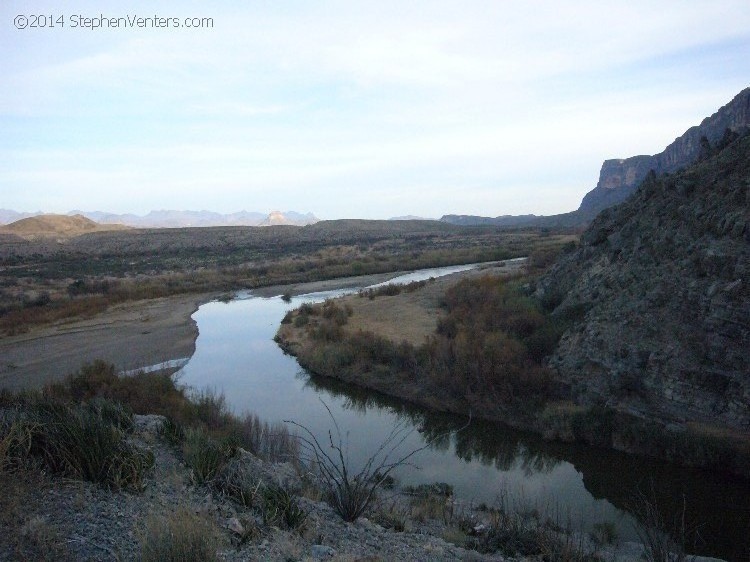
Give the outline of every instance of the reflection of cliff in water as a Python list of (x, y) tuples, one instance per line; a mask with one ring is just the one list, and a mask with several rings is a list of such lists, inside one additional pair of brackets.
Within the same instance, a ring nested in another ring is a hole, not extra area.
[(499, 425), (481, 420), (472, 420), (466, 428), (468, 418), (446, 413), (432, 412), (407, 402), (370, 390), (339, 381), (329, 377), (302, 375), (308, 378), (306, 384), (319, 392), (325, 392), (343, 402), (344, 408), (365, 414), (371, 407), (386, 410), (402, 420), (408, 420), (422, 435), (425, 441), (431, 441), (431, 448), (441, 451), (448, 451), (453, 440), (456, 456), (468, 462), (477, 461), (494, 467), (501, 471), (507, 471), (519, 465), (528, 473), (548, 472), (561, 460), (541, 447), (528, 447), (528, 439), (542, 441), (532, 436), (516, 431), (498, 431)]
[(345, 408), (364, 413), (373, 408), (386, 410), (402, 420), (408, 420), (436, 450), (447, 451), (453, 441), (456, 456), (461, 459), (493, 466), (500, 471), (508, 471), (519, 466), (528, 474), (547, 473), (560, 463), (567, 462), (582, 474), (584, 486), (594, 498), (605, 499), (618, 508), (633, 515), (637, 514), (636, 499), (640, 494), (655, 502), (659, 509), (670, 518), (681, 513), (684, 499), (686, 524), (689, 529), (697, 528), (701, 539), (695, 546), (689, 545), (689, 550), (700, 554), (708, 552), (705, 545), (710, 545), (710, 551), (729, 560), (748, 560), (750, 551), (750, 484), (740, 479), (694, 469), (689, 469), (609, 450), (580, 445), (546, 441), (535, 435), (508, 428), (500, 424), (481, 420), (472, 420), (469, 426), (455, 433), (466, 424), (467, 418), (456, 415), (434, 412), (395, 398), (327, 377), (309, 375), (302, 370), (299, 376), (305, 378), (307, 386), (342, 400)]

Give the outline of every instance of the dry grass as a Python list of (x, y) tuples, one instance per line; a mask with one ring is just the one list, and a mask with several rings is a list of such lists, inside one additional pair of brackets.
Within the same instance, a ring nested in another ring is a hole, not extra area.
[[(406, 342), (415, 346), (423, 345), (429, 336), (434, 334), (439, 319), (443, 312), (441, 303), (447, 289), (456, 283), (456, 276), (446, 276), (427, 283), (422, 287), (413, 291), (406, 291), (390, 296), (383, 295), (370, 299), (364, 293), (360, 296), (354, 295), (337, 299), (337, 304), (351, 307), (352, 313), (347, 323), (342, 328), (344, 335), (352, 335), (361, 332), (368, 332), (396, 343)], [(506, 266), (465, 272), (460, 275), (462, 279), (489, 274), (500, 276), (506, 276), (518, 273), (521, 264), (515, 263)], [(286, 330), (285, 334), (293, 337), (290, 330)], [(311, 319), (311, 327), (315, 326), (315, 320)]]
[(12, 559), (19, 560), (59, 561), (72, 560), (63, 537), (63, 530), (46, 518), (35, 514), (39, 499), (44, 495), (40, 492), (50, 485), (46, 477), (36, 471), (22, 469), (10, 474), (0, 474), (0, 528), (4, 530), (0, 535), (0, 552), (12, 554)]
[(141, 543), (141, 554), (143, 562), (201, 562), (218, 560), (217, 549), (219, 545), (219, 533), (215, 526), (205, 519), (192, 513), (186, 509), (182, 509), (177, 512), (166, 516), (153, 516), (148, 519)]

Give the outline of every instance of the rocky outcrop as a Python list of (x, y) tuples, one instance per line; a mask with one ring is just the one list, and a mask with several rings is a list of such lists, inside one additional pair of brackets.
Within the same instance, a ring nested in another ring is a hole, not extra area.
[(692, 127), (674, 141), (661, 153), (651, 156), (636, 156), (624, 159), (606, 160), (602, 166), (597, 186), (585, 196), (578, 210), (583, 215), (594, 215), (604, 209), (621, 202), (631, 195), (646, 176), (651, 169), (657, 173), (674, 172), (698, 160), (707, 147), (701, 138), (705, 138), (712, 146), (721, 140), (727, 129), (741, 133), (750, 127), (750, 88), (746, 88), (731, 101), (709, 117), (705, 118), (700, 125)]
[[(562, 259), (540, 282), (536, 292), (558, 315), (574, 322), (566, 332), (550, 362), (576, 402), (585, 405), (601, 405), (677, 428), (698, 424), (726, 429), (746, 436), (750, 426), (750, 136), (746, 135), (712, 156), (679, 173), (660, 177), (650, 173), (634, 195), (618, 207), (602, 211), (582, 237), (580, 249)], [(660, 155), (663, 162), (677, 165), (671, 149)], [(719, 127), (727, 123), (713, 115), (711, 123)], [(740, 94), (750, 101), (750, 91)]]
[(440, 220), (451, 224), (468, 225), (492, 225), (506, 227), (516, 227), (520, 226), (566, 228), (584, 226), (590, 223), (600, 211), (623, 202), (634, 193), (651, 169), (658, 174), (675, 172), (697, 161), (706, 151), (706, 144), (701, 140), (704, 136), (709, 144), (715, 146), (720, 143), (727, 129), (737, 133), (742, 133), (750, 128), (750, 88), (745, 88), (730, 102), (676, 139), (660, 153), (655, 155), (642, 155), (621, 159), (606, 160), (602, 166), (597, 186), (585, 195), (578, 209), (568, 213), (549, 216), (536, 216), (532, 215), (488, 217), (465, 215), (445, 215)]

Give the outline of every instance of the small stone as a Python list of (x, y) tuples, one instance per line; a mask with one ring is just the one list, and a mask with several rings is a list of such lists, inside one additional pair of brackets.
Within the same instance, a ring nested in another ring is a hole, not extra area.
[(227, 522), (226, 528), (238, 535), (243, 535), (245, 531), (244, 527), (237, 517), (231, 517)]
[(727, 284), (723, 289), (724, 292), (732, 296), (736, 296), (736, 295), (740, 294), (742, 287), (742, 282), (741, 278)]
[(333, 557), (336, 553), (334, 549), (328, 546), (316, 544), (311, 546), (311, 554), (315, 559), (322, 560), (328, 559)]
[(486, 524), (480, 523), (473, 528), (473, 532), (478, 535), (486, 531), (488, 526), (484, 525)]

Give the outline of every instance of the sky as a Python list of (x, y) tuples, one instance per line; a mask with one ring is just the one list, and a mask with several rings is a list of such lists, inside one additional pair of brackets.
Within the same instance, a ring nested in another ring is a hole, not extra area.
[(313, 213), (320, 218), (385, 218), (408, 215), (436, 218), (448, 213), (490, 216), (532, 213), (543, 216), (573, 210), (596, 184), (602, 160), (656, 153), (750, 85), (750, 1), (742, 0), (691, 1), (407, 1), (171, 1), (2, 0), (0, 12), (0, 208), (24, 211), (66, 212), (75, 209), (144, 214), (153, 209), (211, 210), (216, 212), (290, 210)]

